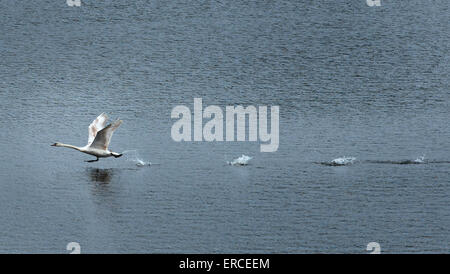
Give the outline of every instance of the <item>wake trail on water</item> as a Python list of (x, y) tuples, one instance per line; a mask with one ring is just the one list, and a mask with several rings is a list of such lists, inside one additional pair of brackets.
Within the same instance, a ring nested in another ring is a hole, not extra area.
[(405, 159), (407, 160), (369, 160), (365, 161), (368, 163), (385, 164), (387, 164), (408, 165), (409, 164), (419, 164), (436, 163), (436, 161), (430, 161), (425, 159), (425, 156), (421, 156), (413, 160)]
[(137, 150), (127, 150), (122, 152), (122, 154), (124, 154), (126, 161), (128, 161), (134, 163), (136, 166), (141, 167), (148, 166), (152, 165), (152, 163), (148, 161), (145, 161), (139, 154)]
[[(357, 161), (360, 163), (382, 164), (405, 165), (410, 165), (431, 164), (450, 164), (450, 161), (434, 160), (430, 160), (426, 159), (424, 155), (415, 159), (395, 160), (371, 160)], [(322, 162), (315, 162), (313, 163), (329, 166), (346, 166), (353, 165), (356, 161), (356, 157), (349, 157), (345, 156), (343, 157), (337, 158), (330, 161)]]

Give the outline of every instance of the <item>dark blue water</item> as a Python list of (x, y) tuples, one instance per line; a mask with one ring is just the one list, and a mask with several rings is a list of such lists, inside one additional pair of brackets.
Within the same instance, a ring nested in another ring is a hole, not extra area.
[[(369, 7), (365, 1), (192, 1), (82, 1), (81, 7), (68, 7), (65, 1), (6, 1), (0, 1), (0, 233), (0, 252), (67, 253), (66, 244), (78, 241), (82, 253), (260, 252), (265, 253), (365, 253), (368, 242), (379, 242), (382, 253), (411, 253), (450, 252), (450, 130), (449, 1), (381, 1), (381, 7)], [(174, 142), (169, 134), (174, 121), (170, 117), (171, 108), (181, 104), (193, 108), (194, 97), (202, 97), (204, 105), (278, 105), (280, 109), (280, 146), (276, 153), (261, 153), (259, 142)], [(83, 162), (94, 158), (69, 149), (49, 147), (56, 141), (82, 146), (86, 144), (89, 123), (102, 112), (125, 121), (113, 136), (110, 149), (117, 151), (136, 150), (117, 159), (110, 158), (94, 163)], [(356, 157), (352, 165), (340, 166), (322, 164), (343, 156)], [(244, 154), (254, 157), (247, 166), (237, 167), (226, 163)], [(153, 164), (148, 166), (136, 166), (138, 159)]]

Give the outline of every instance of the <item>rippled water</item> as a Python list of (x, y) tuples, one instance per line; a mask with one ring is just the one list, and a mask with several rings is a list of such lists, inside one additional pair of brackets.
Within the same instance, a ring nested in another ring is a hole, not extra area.
[[(0, 252), (37, 252), (66, 253), (67, 242), (80, 242), (82, 252), (145, 253), (178, 252), (365, 253), (368, 242), (379, 242), (382, 252), (448, 252), (450, 248), (450, 168), (449, 85), (450, 1), (381, 1), (381, 7), (370, 7), (363, 1), (215, 1), (82, 1), (82, 7), (68, 7), (64, 1), (15, 1), (0, 1), (0, 149), (2, 156), (0, 171)], [(170, 137), (172, 107), (181, 104), (193, 107), (193, 97), (202, 97), (204, 105), (280, 105), (280, 146), (276, 153), (261, 153), (256, 142), (174, 142)], [(136, 151), (119, 159), (110, 158), (94, 163), (83, 162), (93, 157), (72, 150), (50, 147), (55, 141), (85, 146), (88, 125), (101, 111), (124, 121), (113, 137), (111, 149), (118, 152)], [(350, 166), (322, 165), (345, 156), (357, 158)], [(233, 166), (226, 163), (244, 154), (254, 158), (245, 166)]]

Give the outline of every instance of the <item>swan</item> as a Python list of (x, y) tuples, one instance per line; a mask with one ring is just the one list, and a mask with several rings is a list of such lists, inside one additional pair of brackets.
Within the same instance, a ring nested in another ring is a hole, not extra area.
[(50, 146), (63, 147), (74, 149), (84, 153), (92, 155), (97, 157), (96, 160), (89, 160), (85, 162), (95, 162), (99, 160), (99, 158), (113, 157), (118, 158), (122, 156), (122, 153), (111, 152), (108, 148), (112, 136), (114, 131), (122, 124), (122, 120), (118, 120), (106, 126), (105, 127), (108, 116), (104, 113), (102, 113), (90, 124), (89, 129), (88, 144), (83, 147), (79, 147), (71, 145), (60, 143), (55, 143)]

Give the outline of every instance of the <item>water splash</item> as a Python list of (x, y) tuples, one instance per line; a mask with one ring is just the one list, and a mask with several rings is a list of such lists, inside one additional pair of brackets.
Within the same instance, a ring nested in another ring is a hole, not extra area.
[(144, 160), (141, 158), (137, 150), (127, 150), (122, 152), (123, 155), (124, 153), (126, 160), (126, 161), (133, 162), (136, 166), (141, 167), (148, 166), (152, 165), (152, 163)]
[(425, 163), (425, 155), (424, 155), (420, 157), (415, 160), (413, 161), (418, 164), (422, 164)]
[(230, 162), (227, 162), (229, 165), (238, 166), (248, 165), (248, 162), (254, 158), (249, 156), (243, 155), (240, 157), (235, 159)]
[(333, 165), (337, 166), (341, 166), (350, 165), (354, 163), (356, 159), (356, 157), (349, 157), (346, 156), (338, 158), (332, 160), (330, 163)]
[(319, 164), (330, 166), (345, 166), (353, 164), (356, 160), (356, 157), (349, 157), (346, 156), (338, 158), (332, 160), (329, 162), (319, 162)]

